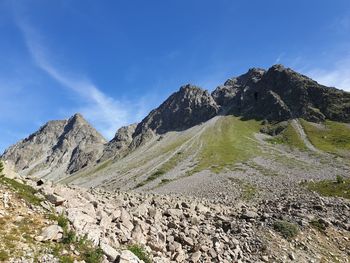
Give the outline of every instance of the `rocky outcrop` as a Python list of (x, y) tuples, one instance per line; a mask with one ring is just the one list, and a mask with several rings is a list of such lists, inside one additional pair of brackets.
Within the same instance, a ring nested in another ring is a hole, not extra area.
[(101, 156), (104, 145), (106, 141), (80, 114), (76, 114), (68, 120), (56, 121), (51, 121), (46, 124), (38, 131), (16, 144), (7, 149), (1, 157), (9, 165), (14, 167), (15, 171), (22, 175), (40, 177), (47, 176), (52, 179), (56, 180), (68, 174), (75, 172), (96, 161)]
[(147, 138), (152, 137), (153, 134), (162, 134), (171, 131), (181, 131), (206, 121), (217, 115), (218, 111), (218, 107), (211, 95), (207, 91), (195, 86), (189, 85), (182, 86), (179, 91), (174, 93), (163, 103), (156, 109), (151, 111), (150, 114), (137, 125), (134, 135), (134, 140), (133, 145), (136, 146), (143, 142)]
[(127, 151), (128, 147), (132, 141), (133, 137), (137, 124), (136, 123), (130, 125), (119, 128), (113, 139), (106, 145), (103, 151), (102, 158), (101, 156), (100, 161), (103, 161), (112, 157), (116, 156), (120, 157), (123, 153), (123, 151)]
[(307, 77), (281, 65), (275, 65), (266, 71), (254, 68), (250, 70), (245, 74), (239, 77), (226, 81), (224, 85), (217, 88), (212, 94), (218, 105), (220, 105), (225, 112), (248, 118), (265, 119), (278, 122), (294, 118), (303, 118), (310, 121), (319, 122), (327, 119), (345, 122), (350, 122), (350, 93), (321, 85), (315, 81)]

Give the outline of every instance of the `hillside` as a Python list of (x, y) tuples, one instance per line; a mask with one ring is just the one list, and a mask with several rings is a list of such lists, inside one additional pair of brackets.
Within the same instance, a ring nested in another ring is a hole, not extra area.
[[(254, 68), (242, 75), (228, 80), (211, 93), (189, 84), (182, 87), (146, 116), (141, 122), (120, 128), (108, 143), (79, 113), (66, 120), (48, 122), (38, 131), (6, 150), (2, 157), (5, 177), (0, 177), (0, 245), (0, 261), (6, 262), (119, 263), (221, 262), (350, 262), (350, 93), (321, 85), (311, 79), (281, 65), (275, 65), (267, 70)], [(49, 230), (55, 230), (55, 234), (46, 240)]]
[[(11, 179), (2, 176), (0, 180), (0, 192), (2, 199), (0, 206), (0, 262), (23, 262), (91, 263), (112, 262), (116, 263), (191, 262), (348, 262), (350, 247), (349, 200), (331, 197), (323, 197), (315, 193), (293, 193), (257, 203), (253, 205), (242, 201), (228, 205), (218, 204), (206, 199), (113, 191), (63, 186), (41, 181), (38, 183), (18, 177)], [(350, 180), (343, 182), (328, 182), (341, 194), (343, 188), (349, 187)], [(314, 184), (309, 186), (316, 190), (318, 185)]]

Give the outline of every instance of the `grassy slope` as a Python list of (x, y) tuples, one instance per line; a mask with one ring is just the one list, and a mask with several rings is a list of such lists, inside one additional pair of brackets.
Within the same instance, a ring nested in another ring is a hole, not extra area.
[(300, 150), (305, 150), (307, 149), (304, 143), (297, 132), (291, 124), (289, 123), (286, 129), (281, 132), (282, 133), (270, 139), (268, 139), (268, 142), (270, 142), (274, 144), (285, 144), (293, 148), (296, 148)]
[(314, 146), (323, 151), (339, 155), (343, 155), (344, 151), (350, 151), (350, 127), (343, 123), (336, 122), (332, 121), (324, 121), (325, 128), (319, 128), (315, 126), (304, 120), (301, 120), (301, 123), (309, 139)]
[(215, 172), (219, 172), (224, 168), (229, 167), (238, 162), (246, 161), (253, 156), (260, 154), (257, 142), (254, 139), (254, 133), (259, 132), (260, 126), (259, 122), (254, 120), (243, 121), (236, 117), (230, 116), (226, 116), (219, 119), (214, 126), (209, 127), (203, 134), (200, 139), (203, 141), (203, 147), (199, 155), (199, 161), (193, 172), (203, 171), (201, 170), (209, 169)]
[(339, 182), (332, 180), (325, 180), (317, 182), (311, 182), (306, 185), (309, 190), (317, 192), (322, 195), (324, 196), (339, 197), (350, 199), (350, 179), (344, 179), (343, 181)]

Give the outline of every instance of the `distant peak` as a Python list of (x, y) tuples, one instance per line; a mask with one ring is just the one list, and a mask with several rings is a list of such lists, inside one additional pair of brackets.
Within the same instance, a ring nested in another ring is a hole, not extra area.
[(179, 91), (182, 92), (184, 92), (192, 90), (203, 90), (199, 87), (191, 84), (187, 84), (182, 86), (181, 86)]
[(267, 70), (260, 68), (253, 67), (255, 68), (250, 68), (248, 71), (248, 73), (255, 73), (262, 74)]
[(81, 116), (83, 115), (79, 113), (75, 113), (68, 121), (69, 122), (85, 122), (83, 123), (87, 122), (83, 116)]
[(278, 71), (283, 71), (287, 69), (284, 65), (280, 64), (276, 64), (272, 66), (269, 70)]

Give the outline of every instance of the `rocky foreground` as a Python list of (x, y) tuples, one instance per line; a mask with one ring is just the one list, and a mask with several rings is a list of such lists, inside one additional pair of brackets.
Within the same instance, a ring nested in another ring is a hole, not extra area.
[[(1, 186), (2, 202), (0, 206), (0, 219), (13, 213), (15, 207), (23, 207), (20, 214), (23, 217), (32, 217), (54, 210), (57, 216), (63, 216), (69, 220), (69, 227), (80, 237), (85, 236), (93, 242), (92, 246), (100, 248), (103, 254), (100, 262), (143, 262), (129, 251), (131, 245), (140, 249), (146, 255), (145, 262), (350, 262), (350, 203), (347, 199), (321, 197), (315, 193), (290, 192), (276, 199), (266, 200), (253, 204), (240, 202), (231, 204), (216, 204), (204, 199), (193, 199), (176, 196), (167, 196), (139, 193), (109, 192), (98, 189), (86, 189), (63, 186), (41, 181), (23, 181), (39, 191), (34, 195), (41, 200), (39, 205), (18, 203), (17, 193), (8, 192), (12, 189)], [(49, 242), (59, 243), (65, 240), (64, 231), (55, 220), (41, 220), (32, 227), (39, 230), (31, 234), (35, 235), (33, 246), (22, 246), (27, 252), (19, 258), (12, 258), (7, 262), (71, 262), (63, 261), (48, 249), (45, 253), (34, 258), (37, 248)], [(72, 259), (77, 258), (78, 250), (72, 245), (62, 253), (73, 254)]]

